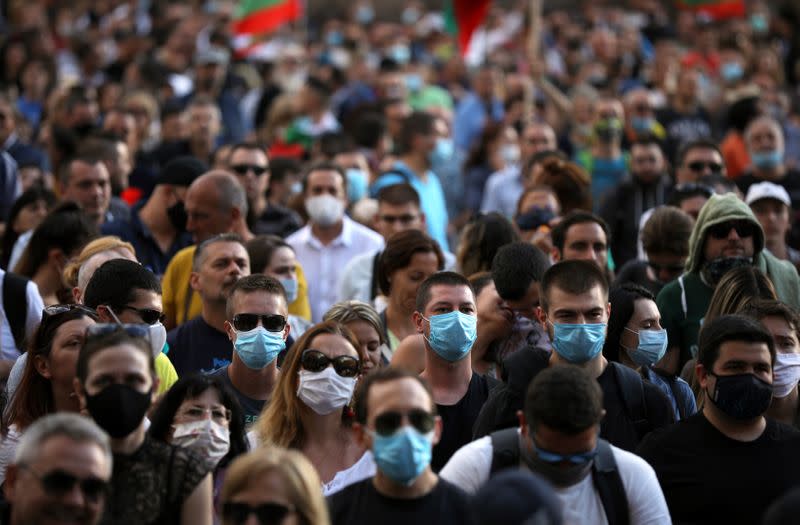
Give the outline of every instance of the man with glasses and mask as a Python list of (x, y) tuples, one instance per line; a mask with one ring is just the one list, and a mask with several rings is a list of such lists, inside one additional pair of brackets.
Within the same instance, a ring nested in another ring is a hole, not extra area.
[(355, 405), (356, 421), (354, 428), (358, 441), (367, 449), (372, 451), (376, 466), (375, 476), (353, 484), (329, 498), (331, 523), (335, 525), (369, 522), (380, 523), (387, 525), (417, 523), (459, 524), (472, 523), (467, 496), (459, 489), (438, 477), (431, 468), (432, 449), (439, 440), (442, 432), (442, 421), (438, 416), (431, 389), (427, 382), (415, 374), (401, 369), (385, 368), (366, 376), (356, 394)]
[(702, 176), (712, 174), (726, 175), (726, 170), (720, 150), (716, 143), (710, 140), (700, 139), (685, 143), (680, 149), (675, 160), (675, 184), (697, 183)]
[(286, 293), (281, 284), (273, 278), (259, 274), (241, 277), (234, 285), (227, 300), (225, 329), (233, 348), (231, 363), (210, 374), (221, 378), (234, 392), (243, 410), (246, 426), (256, 422), (264, 406), (271, 397), (273, 389), (278, 380), (277, 357), (293, 342), (287, 340), (290, 331)]
[(21, 525), (69, 520), (78, 525), (96, 525), (102, 516), (112, 471), (112, 455), (108, 436), (90, 418), (68, 413), (58, 413), (46, 416), (32, 424), (26, 431), (16, 451), (14, 462), (8, 466), (4, 488), (5, 499), (10, 503), (10, 511), (6, 516), (0, 515), (0, 522), (12, 525)]
[(753, 265), (760, 269), (772, 282), (780, 299), (795, 308), (800, 307), (800, 283), (796, 269), (787, 261), (780, 261), (764, 249), (764, 233), (751, 209), (734, 194), (713, 195), (702, 209), (694, 226), (689, 241), (689, 252), (684, 271), (677, 279), (667, 284), (658, 294), (657, 303), (661, 316), (662, 325), (668, 332), (669, 348), (659, 367), (670, 373), (677, 373), (688, 360), (694, 357), (697, 351), (697, 336), (715, 288), (722, 276), (729, 270), (740, 266)]
[(210, 372), (230, 364), (232, 356), (230, 343), (227, 331), (228, 316), (226, 310), (229, 295), (239, 279), (250, 274), (249, 256), (241, 238), (234, 234), (223, 234), (211, 238), (201, 243), (194, 252), (193, 265), (190, 281), (191, 286), (200, 296), (202, 303), (202, 311), (200, 315), (182, 324), (168, 333), (167, 339), (170, 350), (168, 355), (179, 375), (191, 372)]
[(706, 399), (701, 411), (677, 424), (653, 433), (644, 440), (636, 452), (655, 468), (674, 523), (711, 523), (744, 524), (759, 523), (768, 506), (791, 487), (800, 484), (800, 433), (792, 427), (765, 417), (773, 395), (775, 350), (772, 336), (759, 321), (740, 315), (725, 315), (712, 320), (701, 329), (695, 372)]
[(576, 366), (563, 365), (549, 368), (537, 375), (527, 390), (523, 409), (519, 415), (519, 426), (503, 430), (470, 443), (458, 451), (441, 472), (441, 477), (470, 493), (475, 493), (486, 481), (502, 470), (512, 468), (527, 469), (543, 477), (553, 485), (562, 504), (565, 523), (584, 524), (608, 523), (651, 524), (670, 524), (670, 519), (665, 500), (654, 471), (645, 461), (633, 454), (616, 447), (598, 436), (601, 421), (605, 415), (602, 388), (586, 371)]

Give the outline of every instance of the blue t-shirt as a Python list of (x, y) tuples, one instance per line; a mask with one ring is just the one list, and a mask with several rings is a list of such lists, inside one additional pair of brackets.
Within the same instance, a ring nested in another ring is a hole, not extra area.
[(225, 333), (218, 330), (206, 323), (202, 316), (198, 316), (173, 329), (168, 333), (167, 340), (169, 347), (168, 356), (179, 376), (193, 372), (210, 372), (230, 364), (232, 356), (232, 344)]

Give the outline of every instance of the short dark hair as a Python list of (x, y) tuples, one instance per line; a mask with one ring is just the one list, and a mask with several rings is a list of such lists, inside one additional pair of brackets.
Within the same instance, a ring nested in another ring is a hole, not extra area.
[(722, 155), (720, 148), (715, 141), (704, 138), (693, 140), (682, 144), (677, 153), (675, 160), (675, 166), (679, 167), (682, 166), (688, 153), (692, 150), (697, 149), (711, 149)]
[(398, 150), (401, 154), (409, 152), (414, 138), (419, 135), (426, 135), (432, 133), (434, 128), (435, 118), (429, 113), (422, 111), (414, 111), (404, 120), (401, 128), (397, 146)]
[(398, 206), (409, 204), (413, 204), (420, 208), (421, 204), (419, 193), (410, 184), (404, 183), (394, 184), (382, 187), (378, 192), (377, 197), (378, 203), (386, 203), (391, 205)]
[(568, 230), (574, 225), (593, 222), (599, 225), (605, 234), (607, 244), (611, 243), (609, 228), (607, 224), (601, 217), (589, 212), (581, 210), (574, 210), (563, 217), (561, 221), (552, 229), (551, 234), (553, 245), (559, 252), (563, 253), (564, 246)]
[(366, 424), (368, 416), (368, 397), (370, 388), (374, 385), (408, 378), (418, 382), (425, 390), (428, 394), (432, 412), (436, 414), (436, 406), (431, 388), (427, 381), (419, 376), (418, 374), (403, 368), (393, 367), (382, 367), (376, 371), (366, 375), (360, 380), (354, 396), (354, 404), (355, 420), (362, 425)]
[(417, 293), (415, 308), (417, 312), (423, 313), (427, 305), (431, 299), (431, 289), (435, 286), (439, 285), (452, 286), (465, 286), (474, 294), (472, 286), (467, 278), (458, 273), (447, 271), (442, 271), (434, 274), (427, 278), (420, 286)]
[(481, 293), (483, 289), (487, 287), (488, 285), (493, 284), (493, 280), (491, 272), (484, 271), (476, 273), (468, 277), (468, 279), (472, 287), (477, 301), (477, 296)]
[(395, 233), (389, 239), (383, 251), (380, 256), (377, 268), (376, 280), (382, 293), (388, 297), (391, 290), (390, 277), (395, 271), (407, 267), (416, 253), (432, 253), (436, 255), (439, 270), (444, 269), (444, 256), (437, 242), (420, 230), (412, 229)]
[(110, 306), (116, 315), (126, 305), (136, 300), (136, 291), (151, 291), (161, 295), (162, 291), (160, 283), (154, 273), (137, 262), (126, 259), (112, 259), (102, 264), (93, 274), (86, 287), (83, 297), (84, 305), (94, 309), (101, 305)]
[(623, 331), (633, 315), (636, 301), (643, 299), (655, 301), (655, 298), (651, 292), (637, 284), (629, 282), (611, 288), (609, 292), (609, 302), (611, 306), (611, 313), (609, 317), (603, 353), (607, 360), (619, 362), (619, 355), (620, 341)]
[(268, 158), (266, 149), (264, 146), (254, 142), (239, 142), (231, 145), (226, 159), (225, 159), (227, 164), (231, 164), (230, 163), (233, 157), (234, 153), (240, 150), (251, 151), (257, 151), (262, 153)]
[(279, 236), (271, 234), (259, 235), (248, 241), (245, 244), (250, 260), (251, 273), (262, 273), (269, 265), (275, 251), (280, 248), (290, 248), (294, 253), (294, 248)]
[(117, 346), (125, 344), (129, 344), (145, 355), (149, 364), (149, 368), (153, 381), (156, 377), (155, 364), (155, 358), (148, 342), (144, 338), (131, 336), (121, 328), (104, 335), (87, 338), (79, 352), (76, 367), (76, 375), (81, 385), (85, 385), (89, 370), (89, 362), (93, 356), (112, 346)]
[(608, 282), (604, 273), (594, 262), (583, 260), (566, 260), (557, 263), (550, 267), (544, 274), (541, 281), (540, 305), (543, 310), (548, 313), (550, 292), (553, 287), (557, 287), (565, 292), (576, 295), (585, 293), (599, 285), (604, 295), (608, 296)]
[(212, 237), (202, 242), (197, 246), (193, 255), (192, 264), (192, 271), (198, 271), (204, 260), (208, 247), (214, 244), (222, 242), (237, 243), (246, 248), (240, 236), (233, 233), (224, 233)]
[(713, 371), (713, 367), (719, 357), (720, 348), (725, 342), (738, 341), (753, 343), (763, 343), (767, 345), (773, 364), (775, 359), (775, 350), (772, 336), (760, 321), (744, 315), (735, 314), (721, 316), (703, 324), (698, 337), (698, 344), (697, 363), (702, 364), (707, 371)]
[(643, 226), (641, 235), (643, 247), (647, 254), (670, 254), (682, 256), (687, 256), (689, 251), (689, 240), (694, 224), (692, 218), (679, 208), (671, 206), (661, 206), (656, 209)]
[(72, 167), (74, 162), (81, 162), (93, 166), (99, 163), (102, 163), (103, 159), (97, 156), (96, 151), (79, 151), (63, 161), (60, 166), (59, 171), (59, 181), (61, 185), (67, 186), (70, 182), (72, 174)]
[(234, 312), (234, 296), (238, 293), (246, 294), (261, 291), (274, 295), (282, 297), (288, 306), (286, 291), (279, 281), (271, 277), (261, 274), (254, 274), (243, 277), (236, 281), (231, 290), (226, 303), (226, 314), (228, 319), (232, 319)]
[(347, 187), (347, 177), (342, 167), (335, 163), (327, 161), (323, 161), (311, 165), (306, 171), (302, 179), (303, 193), (306, 193), (308, 186), (308, 181), (312, 173), (319, 171), (332, 171), (338, 173), (341, 178), (344, 190), (346, 191)]
[(786, 304), (778, 300), (766, 299), (757, 299), (747, 303), (747, 305), (739, 313), (751, 317), (760, 321), (767, 317), (779, 317), (785, 320), (795, 332), (796, 336), (800, 337), (800, 317), (796, 311)]
[(501, 247), (493, 259), (491, 273), (497, 292), (503, 300), (518, 300), (525, 296), (532, 282), (540, 282), (544, 273), (550, 265), (550, 260), (538, 247), (526, 242), (515, 242)]
[(572, 365), (557, 365), (546, 368), (537, 374), (527, 390), (524, 405), (524, 413), (529, 429), (534, 430), (541, 424), (565, 434), (574, 435), (582, 432), (600, 423), (603, 415), (603, 393), (597, 380), (582, 368)]
[(288, 173), (300, 173), (302, 169), (300, 162), (294, 158), (286, 157), (275, 157), (270, 159), (270, 183), (275, 182), (282, 182)]

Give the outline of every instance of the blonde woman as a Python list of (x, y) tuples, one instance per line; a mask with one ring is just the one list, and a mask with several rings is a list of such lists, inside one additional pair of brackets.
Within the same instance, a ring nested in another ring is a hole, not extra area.
[(352, 331), (358, 340), (362, 354), (366, 354), (367, 358), (362, 364), (362, 373), (367, 374), (388, 363), (390, 358), (385, 331), (379, 315), (373, 307), (361, 301), (350, 300), (336, 303), (324, 314), (323, 320), (336, 322), (345, 326)]
[(223, 525), (242, 525), (254, 514), (260, 523), (267, 523), (315, 525), (326, 525), (330, 523), (326, 504), (320, 488), (320, 481), (315, 469), (300, 452), (277, 447), (265, 447), (239, 457), (230, 465), (221, 494), (219, 511)]
[(301, 451), (316, 469), (323, 484), (323, 493), (327, 496), (350, 484), (374, 475), (375, 467), (372, 457), (356, 440), (351, 425), (354, 416), (349, 406), (365, 357), (359, 350), (359, 342), (349, 329), (334, 322), (325, 322), (313, 326), (293, 345), (286, 358), (271, 401), (258, 421), (257, 440), (264, 446), (279, 446)]
[(115, 236), (104, 236), (93, 240), (84, 246), (79, 255), (65, 267), (62, 276), (64, 285), (71, 289), (73, 297), (76, 303), (81, 303), (82, 294), (95, 270), (105, 262), (112, 259), (121, 258), (137, 261), (135, 250), (132, 244), (124, 241)]

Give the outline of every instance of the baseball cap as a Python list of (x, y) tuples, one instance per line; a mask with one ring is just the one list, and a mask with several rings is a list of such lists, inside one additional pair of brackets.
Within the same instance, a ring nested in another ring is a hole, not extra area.
[(163, 166), (155, 185), (167, 184), (177, 186), (186, 187), (190, 186), (193, 181), (208, 170), (208, 168), (205, 163), (195, 157), (189, 156), (180, 156), (172, 159)]
[(781, 202), (787, 206), (791, 207), (791, 199), (786, 189), (781, 186), (768, 181), (764, 181), (750, 186), (747, 192), (745, 199), (746, 204), (751, 205), (753, 202), (764, 199), (773, 199)]

